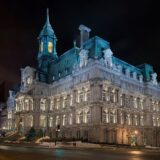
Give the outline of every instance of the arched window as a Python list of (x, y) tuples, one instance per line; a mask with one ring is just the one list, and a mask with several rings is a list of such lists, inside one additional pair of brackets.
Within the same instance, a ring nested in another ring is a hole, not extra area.
[(131, 118), (130, 114), (127, 114), (126, 117), (126, 123), (127, 125), (131, 125)]
[(144, 126), (144, 116), (142, 114), (140, 117), (140, 125), (143, 126)]
[(29, 111), (29, 99), (25, 99), (25, 110), (28, 111)]
[(85, 110), (84, 113), (84, 123), (88, 123), (89, 121), (90, 115), (89, 110)]
[(59, 125), (60, 125), (60, 117), (58, 116), (56, 116), (56, 126)]
[(157, 117), (157, 126), (160, 127), (160, 117)]
[(156, 117), (154, 115), (152, 118), (153, 122), (153, 126), (156, 126)]
[(136, 126), (138, 125), (138, 116), (136, 115), (134, 115), (133, 120), (133, 125), (137, 125)]
[(40, 110), (45, 111), (46, 109), (46, 99), (41, 99), (40, 102)]
[(105, 123), (109, 123), (109, 114), (108, 109), (104, 109), (104, 121)]
[(79, 125), (80, 123), (80, 112), (78, 112), (76, 116), (76, 121)]
[(72, 112), (69, 116), (69, 124), (72, 125), (73, 123), (73, 117)]
[(54, 102), (53, 98), (50, 102), (50, 110), (52, 111), (54, 108)]
[(64, 127), (66, 124), (66, 115), (63, 115), (62, 124)]

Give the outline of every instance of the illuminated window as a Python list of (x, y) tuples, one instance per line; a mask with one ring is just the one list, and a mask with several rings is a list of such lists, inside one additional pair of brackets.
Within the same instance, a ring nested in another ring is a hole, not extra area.
[(107, 94), (105, 90), (103, 90), (102, 95), (102, 101), (106, 101), (106, 94)]
[(90, 114), (88, 110), (86, 110), (84, 111), (84, 115), (83, 119), (84, 117), (83, 121), (84, 123), (88, 123), (89, 122)]
[(127, 114), (126, 119), (126, 123), (127, 125), (131, 125), (131, 118), (130, 114)]
[(133, 120), (133, 124), (137, 126), (138, 124), (138, 120), (137, 115), (134, 115)]
[(62, 105), (64, 109), (67, 105), (67, 97), (63, 97), (63, 105)]
[(33, 125), (33, 116), (31, 115), (28, 116), (28, 121), (27, 122), (29, 127), (32, 127)]
[(63, 115), (62, 125), (65, 126), (66, 124), (66, 115)]
[(78, 124), (83, 123), (83, 114), (84, 113), (81, 112), (77, 113), (77, 117), (76, 115), (77, 119), (76, 117), (77, 121)]
[(40, 126), (42, 127), (46, 127), (47, 121), (46, 116), (42, 115), (40, 117)]
[(160, 124), (160, 117), (157, 117), (157, 125), (159, 128)]
[(73, 117), (72, 112), (69, 117), (69, 124), (72, 125), (73, 123)]
[(124, 117), (122, 111), (120, 114), (120, 124), (124, 124)]
[(140, 117), (140, 125), (143, 126), (144, 124), (144, 119), (143, 115), (141, 116)]
[(25, 108), (28, 112), (29, 110), (29, 100), (27, 99), (25, 99)]
[(70, 95), (70, 106), (73, 106), (73, 95)]
[(45, 111), (46, 109), (46, 99), (41, 99), (40, 104), (40, 110)]
[(8, 111), (8, 119), (12, 119), (12, 111)]
[(79, 95), (79, 102), (83, 102), (83, 93), (82, 91)]
[(116, 123), (116, 119), (117, 119), (115, 110), (112, 110), (110, 113), (109, 118), (110, 118), (109, 122), (110, 120), (110, 123)]
[(104, 121), (105, 123), (109, 123), (109, 116), (108, 109), (105, 109), (104, 112)]
[(54, 106), (54, 100), (51, 100), (50, 103), (50, 110), (53, 110)]
[(144, 107), (144, 100), (142, 99), (140, 99), (140, 107), (142, 111)]
[(52, 42), (48, 42), (48, 52), (51, 53), (52, 53), (53, 49), (53, 45)]
[(58, 98), (56, 104), (56, 109), (59, 109), (60, 107), (60, 100)]
[(53, 125), (53, 118), (51, 116), (49, 119), (49, 127), (52, 127)]
[(153, 121), (153, 126), (156, 126), (156, 117), (154, 116), (152, 117)]
[(56, 116), (56, 126), (59, 125), (60, 125), (60, 117), (58, 116)]

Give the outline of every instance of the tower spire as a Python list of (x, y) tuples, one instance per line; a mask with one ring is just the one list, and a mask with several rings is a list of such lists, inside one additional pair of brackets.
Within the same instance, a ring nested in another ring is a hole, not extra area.
[(50, 23), (49, 18), (49, 8), (47, 8), (46, 21), (48, 25)]

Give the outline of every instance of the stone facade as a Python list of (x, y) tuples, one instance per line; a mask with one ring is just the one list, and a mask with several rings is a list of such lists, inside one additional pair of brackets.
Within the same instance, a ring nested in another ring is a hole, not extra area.
[[(91, 142), (118, 144), (147, 145), (160, 146), (160, 86), (157, 80), (157, 75), (149, 64), (144, 64), (137, 67), (131, 65), (113, 56), (113, 53), (110, 48), (108, 42), (98, 37), (89, 38), (89, 33), (91, 30), (83, 25), (80, 28), (82, 38), (81, 43), (79, 48), (74, 42), (74, 48), (68, 51), (59, 57), (56, 54), (55, 48), (56, 42), (54, 33), (49, 22), (49, 18), (47, 15), (47, 21), (39, 37), (40, 45), (40, 49), (38, 56), (39, 67), (36, 69), (29, 67), (21, 69), (21, 89), (16, 95), (16, 102), (15, 125), (22, 133), (26, 133), (33, 125), (37, 132), (40, 128), (46, 134), (54, 138), (58, 131), (58, 137), (70, 139), (79, 139)], [(48, 51), (45, 50), (48, 46)], [(49, 45), (51, 41), (53, 44)], [(87, 31), (87, 37), (85, 35)]]

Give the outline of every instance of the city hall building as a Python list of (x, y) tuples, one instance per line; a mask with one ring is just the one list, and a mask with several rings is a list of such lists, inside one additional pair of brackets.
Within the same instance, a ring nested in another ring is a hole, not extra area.
[(80, 46), (75, 41), (72, 48), (59, 56), (56, 51), (56, 45), (57, 39), (49, 21), (49, 16), (47, 12), (47, 20), (38, 38), (39, 44), (39, 51), (37, 56), (38, 64), (37, 69), (27, 66), (21, 70), (21, 84), (20, 91), (15, 95), (16, 105), (14, 116), (14, 124), (10, 121), (10, 125), (13, 125), (21, 132), (25, 134), (33, 126), (37, 131), (42, 129), (45, 134), (55, 138), (58, 126), (58, 138), (84, 140), (90, 142), (117, 144), (144, 145), (160, 146), (160, 85), (157, 81), (157, 75), (154, 71), (152, 66), (148, 64), (142, 64), (138, 66), (134, 66), (116, 57), (111, 50), (109, 42), (97, 36), (90, 38), (89, 36), (91, 29), (83, 25), (79, 25), (80, 35)]

